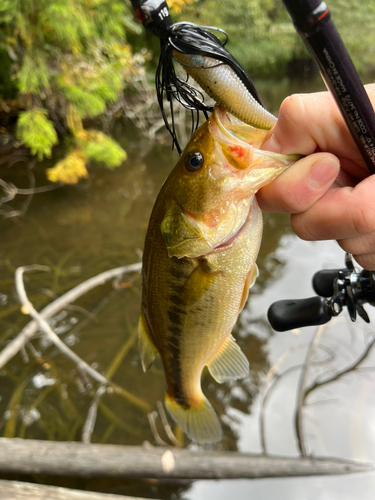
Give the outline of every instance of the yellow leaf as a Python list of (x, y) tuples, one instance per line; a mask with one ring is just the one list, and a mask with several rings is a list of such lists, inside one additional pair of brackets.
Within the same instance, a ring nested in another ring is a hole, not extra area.
[(75, 150), (62, 160), (57, 163), (53, 168), (47, 169), (47, 178), (52, 182), (61, 182), (67, 184), (75, 184), (82, 178), (88, 178), (88, 172), (86, 168), (86, 157), (82, 151)]

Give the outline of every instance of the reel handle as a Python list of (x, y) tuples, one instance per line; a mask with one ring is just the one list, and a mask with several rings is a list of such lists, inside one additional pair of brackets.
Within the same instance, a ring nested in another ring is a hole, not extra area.
[(342, 271), (346, 272), (348, 270), (344, 268), (345, 269), (328, 269), (319, 271), (314, 274), (312, 282), (313, 288), (317, 295), (324, 297), (331, 298), (334, 294), (334, 285), (335, 279), (339, 277), (339, 272)]
[(331, 319), (333, 315), (328, 305), (328, 300), (322, 297), (316, 296), (314, 297), (295, 300), (294, 299), (277, 301), (272, 304), (268, 310), (268, 319), (273, 329), (280, 332), (307, 326), (321, 325), (326, 323)]

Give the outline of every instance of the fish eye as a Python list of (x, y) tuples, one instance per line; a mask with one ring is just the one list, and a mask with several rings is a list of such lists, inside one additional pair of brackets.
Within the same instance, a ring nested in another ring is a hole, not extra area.
[(199, 170), (203, 166), (204, 160), (203, 155), (199, 152), (195, 152), (188, 155), (185, 161), (185, 165), (188, 171), (195, 172)]

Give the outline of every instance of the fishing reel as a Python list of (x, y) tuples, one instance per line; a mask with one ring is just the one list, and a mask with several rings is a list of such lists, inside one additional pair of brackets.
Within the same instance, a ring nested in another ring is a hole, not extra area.
[(283, 300), (272, 303), (268, 311), (268, 320), (275, 331), (285, 331), (306, 326), (321, 325), (327, 323), (332, 317), (337, 316), (347, 307), (350, 318), (354, 323), (358, 314), (365, 322), (370, 323), (368, 315), (362, 305), (368, 303), (375, 307), (375, 271), (364, 270), (357, 272), (354, 267), (351, 255), (345, 254), (345, 269), (319, 270), (313, 277), (312, 284), (317, 296), (309, 298), (294, 300)]

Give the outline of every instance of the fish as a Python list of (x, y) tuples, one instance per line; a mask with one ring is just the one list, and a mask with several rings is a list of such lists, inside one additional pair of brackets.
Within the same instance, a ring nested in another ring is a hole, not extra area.
[(139, 348), (143, 370), (147, 371), (159, 352), (163, 364), (166, 380), (165, 406), (172, 417), (192, 441), (202, 444), (219, 442), (222, 438), (222, 428), (216, 414), (201, 388), (202, 371), (206, 366), (212, 377), (219, 383), (246, 377), (249, 372), (249, 363), (231, 333), (239, 314), (247, 301), (249, 290), (258, 275), (256, 262), (262, 235), (262, 214), (255, 197), (257, 190), (271, 182), (300, 157), (295, 155), (281, 155), (259, 149), (268, 132), (246, 124), (216, 104), (212, 115), (192, 136), (178, 162), (161, 188), (152, 211), (145, 240), (142, 271), (142, 298), (139, 325)]
[(240, 120), (254, 127), (267, 130), (271, 129), (275, 125), (277, 118), (263, 107), (260, 103), (256, 101), (245, 85), (233, 69), (228, 65), (222, 63), (216, 59), (202, 55), (185, 54), (174, 50), (172, 55), (181, 65), (184, 69), (216, 103), (224, 108), (231, 114)]

